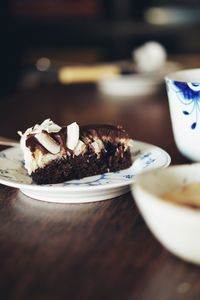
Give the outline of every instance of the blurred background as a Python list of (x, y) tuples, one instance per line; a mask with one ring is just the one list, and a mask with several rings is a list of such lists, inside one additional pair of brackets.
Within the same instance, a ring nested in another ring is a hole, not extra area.
[[(199, 32), (200, 18), (200, 0), (194, 0), (69, 0), (3, 0), (0, 5), (1, 17), (1, 82), (0, 95), (3, 96), (18, 88), (22, 88), (38, 82), (55, 82), (58, 68), (63, 65), (77, 63), (75, 64), (85, 63), (90, 64), (131, 59), (131, 54), (134, 49), (149, 40), (155, 40), (162, 44), (169, 55), (200, 54), (200, 36)], [(44, 77), (37, 75), (48, 70)]]

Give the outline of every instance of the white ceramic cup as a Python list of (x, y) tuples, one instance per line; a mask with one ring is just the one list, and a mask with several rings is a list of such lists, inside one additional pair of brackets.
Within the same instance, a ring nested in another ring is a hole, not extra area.
[(200, 68), (194, 69), (183, 70), (171, 73), (166, 75), (165, 79), (167, 90), (171, 118), (174, 137), (177, 146), (180, 152), (186, 157), (193, 161), (200, 161)]

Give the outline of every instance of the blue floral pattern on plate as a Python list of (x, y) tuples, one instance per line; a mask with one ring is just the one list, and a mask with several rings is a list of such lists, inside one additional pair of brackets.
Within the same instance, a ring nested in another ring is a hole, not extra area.
[[(125, 170), (112, 173), (107, 173), (89, 177), (78, 180), (72, 180), (60, 184), (38, 185), (32, 182), (23, 166), (23, 160), (21, 151), (19, 147), (11, 148), (0, 152), (0, 183), (18, 188), (24, 193), (29, 196), (37, 199), (47, 201), (71, 203), (90, 202), (89, 200), (93, 199), (92, 201), (111, 198), (118, 195), (122, 194), (128, 190), (130, 184), (134, 182), (136, 176), (141, 173), (151, 169), (167, 167), (170, 163), (170, 156), (165, 151), (158, 147), (137, 141), (134, 141), (135, 147), (133, 154), (132, 152), (133, 159), (133, 163), (131, 167)], [(82, 201), (85, 197), (86, 200)]]
[(199, 113), (200, 111), (200, 84), (194, 83), (187, 83), (176, 81), (170, 81), (169, 79), (168, 83), (176, 93), (177, 94), (179, 99), (184, 106), (184, 108), (181, 112), (186, 116), (188, 116), (194, 114), (194, 120), (191, 125), (191, 129), (195, 129), (197, 125)]

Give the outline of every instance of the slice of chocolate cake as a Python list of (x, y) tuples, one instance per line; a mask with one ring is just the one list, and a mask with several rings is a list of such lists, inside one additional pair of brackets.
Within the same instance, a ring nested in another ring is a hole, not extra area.
[(133, 141), (129, 138), (128, 134), (120, 126), (106, 125), (95, 125), (79, 126), (76, 122), (64, 127), (59, 126), (49, 119), (47, 119), (41, 124), (27, 129), (24, 133), (20, 132), (21, 138), (20, 144), (24, 155), (24, 161), (25, 167), (35, 183), (42, 184), (47, 184), (60, 183), (69, 180), (76, 179), (108, 172), (118, 171), (132, 166), (131, 149)]

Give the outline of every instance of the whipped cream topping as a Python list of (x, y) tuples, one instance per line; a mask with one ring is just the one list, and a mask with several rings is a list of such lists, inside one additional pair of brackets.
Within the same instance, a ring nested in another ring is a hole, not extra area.
[(85, 143), (80, 140), (79, 140), (74, 150), (74, 154), (77, 156), (85, 152), (86, 147)]
[[(28, 136), (33, 135), (43, 147), (53, 154), (57, 154), (60, 150), (60, 145), (48, 134), (51, 133), (57, 133), (63, 128), (51, 121), (50, 119), (46, 119), (43, 123), (39, 124), (37, 124), (33, 127), (28, 128), (24, 133), (20, 132), (17, 132), (22, 136), (28, 138)], [(67, 126), (67, 134), (66, 145), (70, 150), (74, 150), (78, 143), (79, 139), (79, 128), (78, 124), (75, 122)]]
[(35, 134), (35, 137), (41, 145), (51, 153), (54, 154), (56, 154), (60, 152), (60, 146), (50, 135), (45, 133), (46, 132), (42, 132)]
[(41, 125), (37, 124), (33, 127), (28, 128), (23, 134), (21, 131), (18, 132), (20, 136), (24, 135), (29, 136), (27, 135), (33, 134), (42, 133), (40, 132), (45, 131), (49, 133), (55, 132), (54, 133), (61, 131), (61, 127), (53, 122), (51, 119), (46, 119), (40, 124)]
[(67, 126), (67, 136), (66, 145), (70, 150), (74, 150), (78, 143), (79, 139), (79, 127), (77, 123), (75, 122)]
[(95, 153), (98, 154), (100, 153), (103, 148), (104, 150), (104, 145), (102, 141), (99, 139), (95, 139), (94, 142), (91, 143), (91, 145), (93, 148)]
[[(76, 156), (84, 153), (86, 149), (85, 143), (79, 139), (80, 132), (78, 124), (74, 122), (68, 125), (66, 129), (66, 148), (60, 145), (50, 134), (59, 134), (62, 128), (58, 125), (54, 123), (51, 119), (47, 119), (41, 123), (29, 128), (23, 133), (19, 130), (18, 133), (21, 137), (20, 143), (24, 156), (25, 167), (30, 175), (33, 172), (38, 168), (42, 168), (50, 162), (50, 161), (58, 159), (64, 156), (65, 157), (71, 154), (65, 149), (71, 149)], [(44, 154), (38, 146), (34, 151), (27, 145), (27, 141), (30, 137), (34, 137), (34, 140), (40, 145), (44, 147), (48, 151)]]

